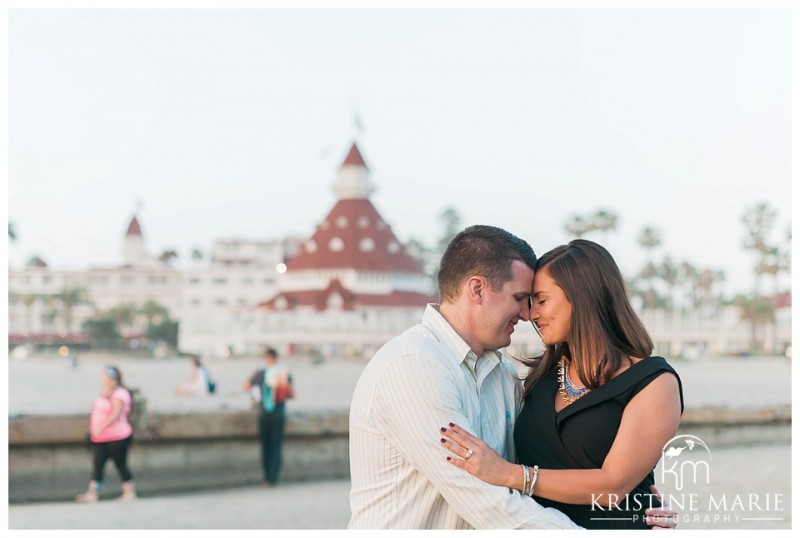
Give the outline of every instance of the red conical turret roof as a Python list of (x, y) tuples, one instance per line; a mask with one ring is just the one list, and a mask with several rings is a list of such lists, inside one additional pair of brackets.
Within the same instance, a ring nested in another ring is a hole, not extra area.
[(349, 165), (356, 166), (360, 166), (366, 168), (368, 168), (355, 142), (353, 144), (349, 152), (342, 165), (342, 167)]
[(126, 233), (126, 237), (133, 236), (142, 236), (141, 227), (135, 215), (131, 221), (129, 225)]
[(370, 201), (363, 198), (339, 200), (316, 230), (311, 239), (303, 244), (299, 253), (287, 263), (287, 270), (349, 268), (358, 270), (384, 272), (398, 272), (423, 274), (420, 264), (408, 254)]

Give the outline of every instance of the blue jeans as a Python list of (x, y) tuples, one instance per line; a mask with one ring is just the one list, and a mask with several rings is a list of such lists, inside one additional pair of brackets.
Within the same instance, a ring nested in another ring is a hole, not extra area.
[(279, 404), (273, 412), (268, 413), (262, 410), (259, 414), (259, 427), (261, 446), (261, 459), (264, 476), (264, 480), (271, 484), (277, 483), (281, 465), (281, 451), (285, 422), (285, 408), (283, 404)]

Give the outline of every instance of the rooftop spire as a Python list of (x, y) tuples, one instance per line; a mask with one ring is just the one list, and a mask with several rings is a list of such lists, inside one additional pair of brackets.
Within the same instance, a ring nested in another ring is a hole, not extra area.
[(369, 180), (369, 170), (355, 142), (354, 142), (348, 154), (340, 168), (333, 186), (333, 190), (339, 199), (366, 199), (374, 191), (374, 187)]
[(126, 233), (126, 237), (135, 236), (142, 236), (141, 227), (135, 215), (131, 221), (129, 225)]
[(366, 168), (368, 168), (358, 148), (356, 143), (354, 142), (349, 152), (342, 165), (344, 167), (349, 165), (354, 166), (360, 166)]

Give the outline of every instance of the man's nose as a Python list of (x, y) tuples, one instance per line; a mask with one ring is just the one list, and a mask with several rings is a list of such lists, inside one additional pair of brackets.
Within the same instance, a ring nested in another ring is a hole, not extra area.
[(531, 306), (528, 302), (527, 304), (526, 304), (522, 307), (521, 312), (520, 319), (524, 321), (530, 321), (532, 313)]

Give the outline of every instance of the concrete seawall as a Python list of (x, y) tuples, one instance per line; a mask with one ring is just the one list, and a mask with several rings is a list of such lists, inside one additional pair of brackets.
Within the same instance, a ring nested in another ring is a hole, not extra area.
[[(254, 412), (223, 412), (196, 414), (150, 414), (146, 428), (137, 432), (128, 460), (141, 495), (149, 495), (212, 488), (221, 488), (260, 483), (261, 469), (256, 416)], [(70, 499), (87, 484), (91, 470), (91, 451), (85, 440), (89, 415), (60, 415), (56, 416), (22, 416), (9, 418), (9, 502), (21, 502)], [(320, 412), (295, 412), (289, 414), (284, 444), (282, 481), (322, 480), (349, 476), (347, 412)], [(112, 462), (107, 462), (103, 491), (111, 493), (119, 489), (118, 476)]]
[[(232, 410), (189, 414), (153, 413), (143, 415), (130, 456), (130, 465), (140, 492), (143, 496), (203, 489), (224, 488), (259, 483), (261, 476), (255, 411)], [(91, 455), (85, 440), (88, 418), (87, 414), (14, 416), (9, 418), (9, 501), (13, 503), (40, 501), (68, 500), (85, 488), (91, 471)], [(289, 482), (335, 479), (349, 477), (347, 409), (306, 411), (294, 410), (289, 412), (283, 454), (282, 481)], [(679, 433), (697, 435), (711, 447), (764, 443), (788, 443), (791, 438), (791, 404), (757, 408), (704, 407), (685, 410)], [(109, 461), (103, 490), (109, 495), (119, 489), (118, 475)]]

